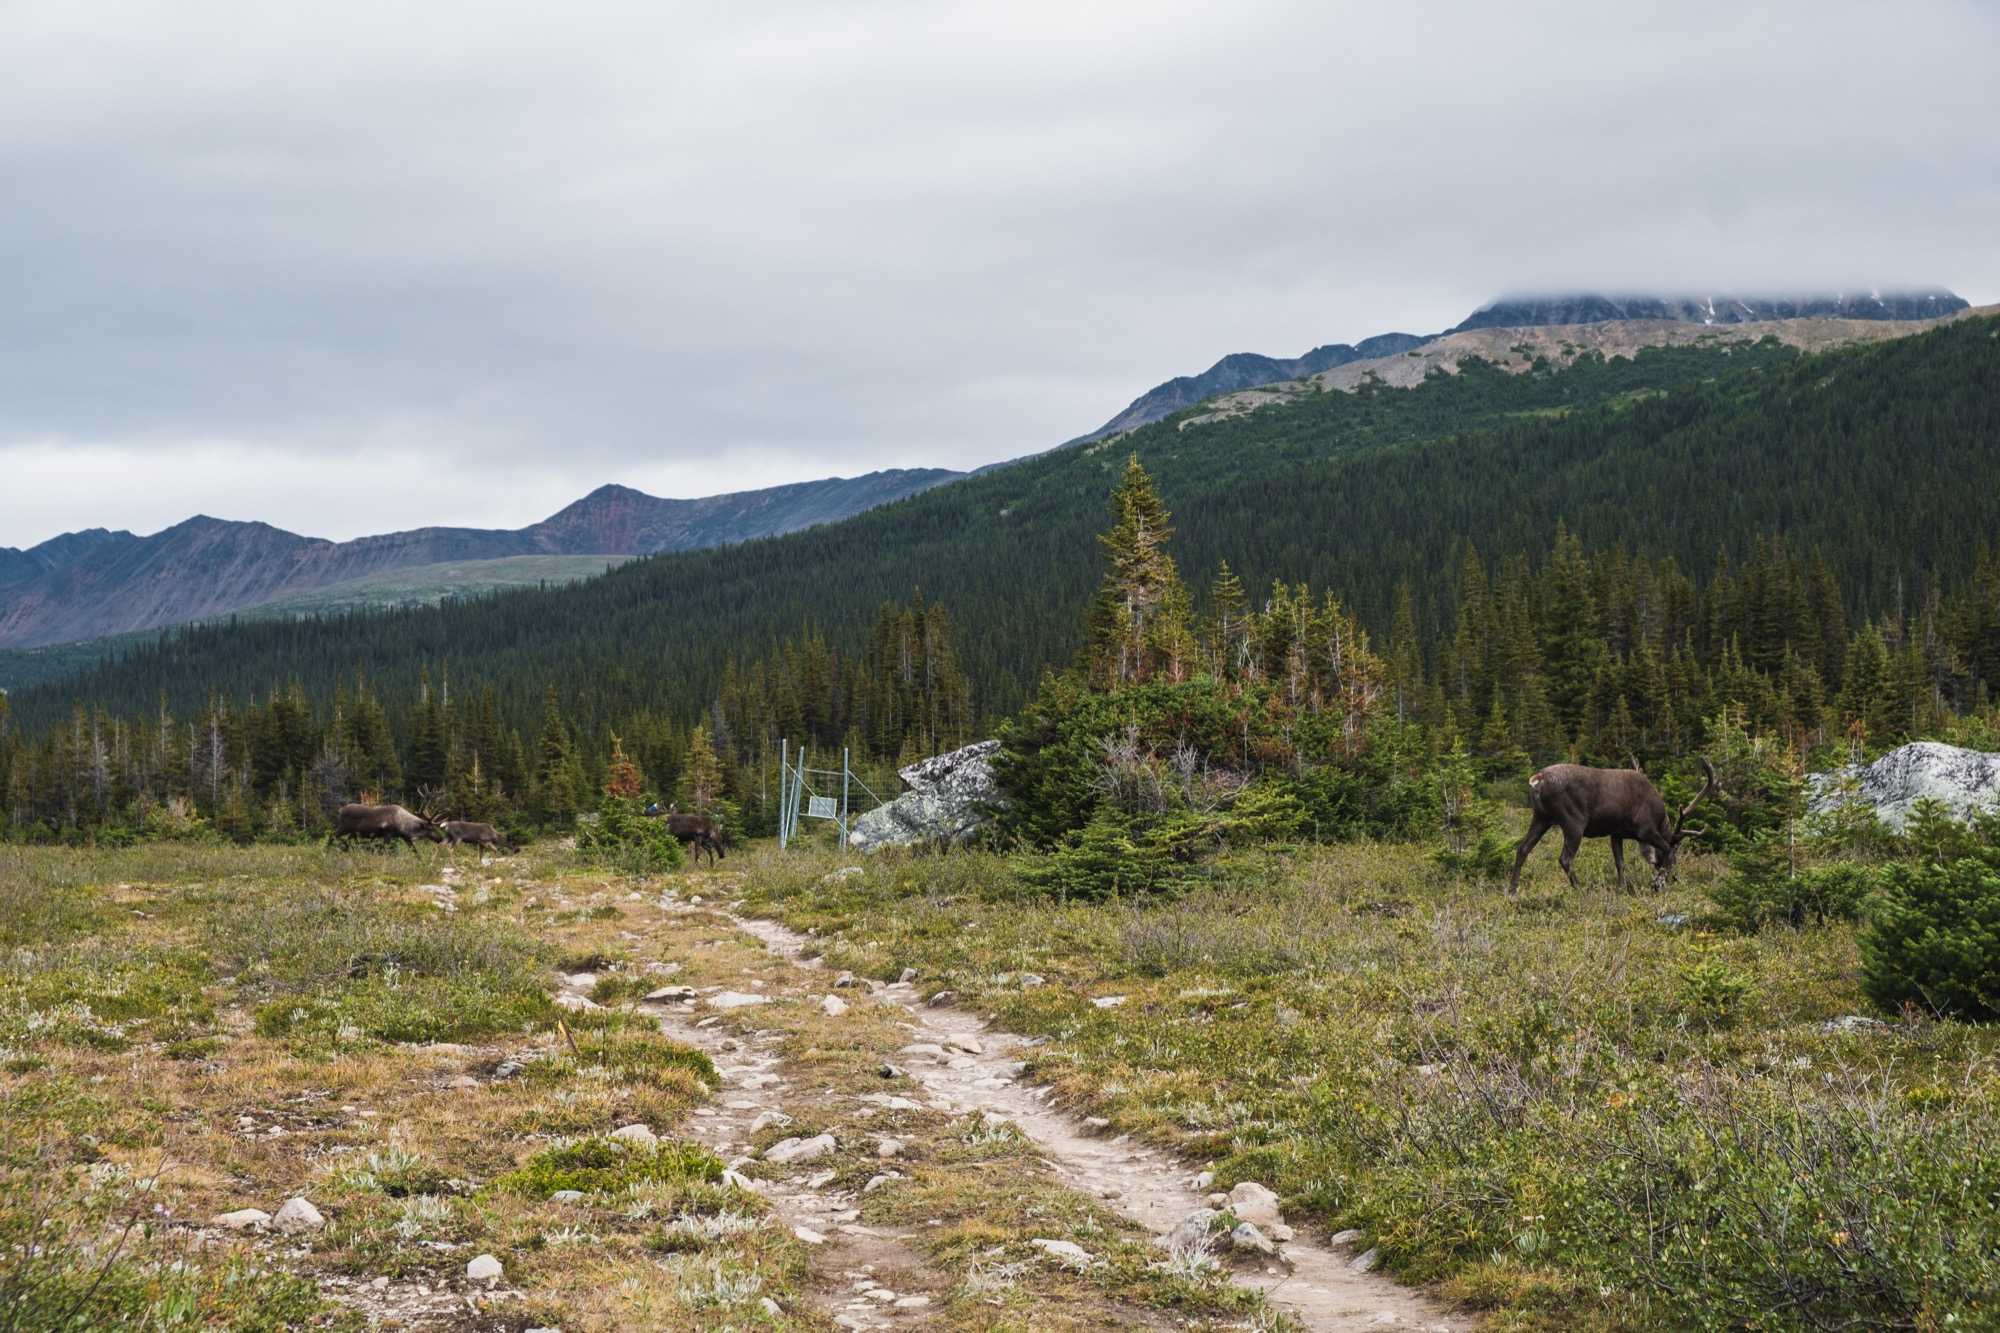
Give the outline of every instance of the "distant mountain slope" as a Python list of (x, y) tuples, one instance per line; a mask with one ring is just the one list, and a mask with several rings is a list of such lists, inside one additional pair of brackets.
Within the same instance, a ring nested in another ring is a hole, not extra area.
[(1140, 396), (1102, 427), (1080, 438), (1083, 443), (1134, 429), (1195, 405), (1218, 394), (1312, 375), (1353, 361), (1393, 355), (1426, 342), (1426, 338), (1401, 333), (1389, 333), (1369, 338), (1356, 345), (1335, 344), (1318, 347), (1298, 358), (1278, 359), (1251, 353), (1236, 353), (1224, 357), (1202, 374), (1171, 379)]
[(1180, 421), (1181, 429), (1204, 425), (1327, 390), (1351, 391), (1370, 382), (1401, 388), (1418, 385), (1435, 373), (1457, 374), (1466, 363), (1477, 361), (1518, 375), (1538, 365), (1567, 366), (1584, 356), (1633, 357), (1648, 348), (1703, 346), (1719, 348), (1753, 344), (1766, 338), (1806, 351), (1909, 337), (1952, 319), (2000, 314), (2000, 306), (1968, 307), (1962, 303), (1946, 320), (1891, 320), (1813, 317), (1708, 325), (1676, 320), (1618, 320), (1566, 325), (1462, 328), (1395, 356), (1352, 362), (1311, 376), (1220, 395)]
[(1926, 320), (1965, 310), (1969, 303), (1944, 288), (1908, 290), (1776, 295), (1610, 295), (1595, 293), (1507, 296), (1483, 306), (1450, 332), (1484, 328), (1582, 324), (1618, 320), (1669, 320), (1700, 324), (1734, 324), (1807, 318), (1878, 320)]
[(840, 518), (951, 481), (961, 474), (939, 469), (907, 468), (696, 499), (662, 499), (623, 486), (605, 485), (540, 523), (516, 531), (433, 527), (337, 542), (305, 537), (264, 524), (198, 516), (147, 537), (99, 529), (67, 534), (24, 551), (0, 547), (0, 646), (25, 647), (69, 642), (196, 621), (394, 569), (521, 556), (583, 555), (626, 556), (695, 549), (776, 535)]
[(78, 696), (140, 714), (165, 690), (170, 708), (187, 713), (216, 691), (240, 699), (299, 674), (315, 690), (361, 670), (385, 692), (414, 692), (422, 665), (448, 663), (455, 683), (493, 686), (509, 720), (531, 733), (550, 682), (579, 726), (598, 734), (643, 709), (686, 718), (714, 700), (728, 664), (812, 625), (834, 643), (857, 648), (881, 602), (918, 588), (950, 609), (982, 710), (991, 717), (1017, 708), (1045, 667), (1071, 657), (1102, 565), (1094, 538), (1127, 453), (1141, 457), (1176, 516), (1175, 556), (1198, 591), (1225, 557), (1250, 589), (1304, 579), (1336, 593), (1376, 631), (1387, 631), (1401, 584), (1410, 586), (1419, 626), (1434, 634), (1468, 540), (1491, 562), (1546, 551), (1560, 521), (1592, 548), (1619, 546), (1705, 573), (1723, 549), (1740, 561), (1768, 534), (1822, 555), (1855, 613), (1874, 614), (1919, 598), (1930, 579), (1964, 580), (1977, 556), (1977, 535), (2000, 529), (2000, 320), (1965, 317), (1895, 340), (1807, 353), (1774, 340), (1701, 342), (1509, 372), (1473, 360), (1404, 391), (1375, 383), (1184, 431), (1171, 419), (1110, 442), (1064, 448), (835, 523), (763, 542), (652, 557), (567, 589), (522, 592), (336, 621), (194, 627), (74, 678), (20, 692), (14, 711), (25, 727), (61, 719)]

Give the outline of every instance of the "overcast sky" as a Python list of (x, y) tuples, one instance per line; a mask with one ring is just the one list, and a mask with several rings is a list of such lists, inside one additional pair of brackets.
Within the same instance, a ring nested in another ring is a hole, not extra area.
[(521, 526), (607, 481), (688, 496), (898, 465), (972, 466), (1048, 447), (1097, 425), (1150, 385), (1240, 349), (1285, 355), (1390, 330), (1436, 331), (1503, 289), (1601, 286), (1741, 289), (1937, 282), (1979, 303), (2000, 299), (2000, 8), (1984, 4), (1625, 5), (1035, 2), (511, 4), (0, 0), (0, 546), (97, 524), (149, 532), (201, 511), (335, 538), (430, 523)]

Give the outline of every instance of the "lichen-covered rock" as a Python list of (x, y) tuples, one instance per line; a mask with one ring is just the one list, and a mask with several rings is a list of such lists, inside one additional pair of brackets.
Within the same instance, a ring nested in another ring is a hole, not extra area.
[(947, 846), (963, 843), (989, 820), (1000, 797), (990, 764), (1001, 743), (989, 739), (910, 765), (899, 772), (910, 791), (856, 819), (849, 835), (850, 846), (862, 850), (920, 844)]
[(1916, 742), (1896, 748), (1867, 766), (1811, 775), (1808, 779), (1810, 810), (1816, 814), (1831, 813), (1850, 800), (1873, 809), (1878, 818), (1896, 832), (1904, 829), (1911, 809), (1918, 800), (1933, 799), (1958, 816), (2000, 809), (2000, 755), (1932, 742)]

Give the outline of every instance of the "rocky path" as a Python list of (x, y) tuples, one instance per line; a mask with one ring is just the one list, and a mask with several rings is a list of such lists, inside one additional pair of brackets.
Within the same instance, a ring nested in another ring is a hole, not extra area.
[[(1205, 1179), (1188, 1178), (1185, 1167), (1165, 1154), (1110, 1136), (1047, 1104), (1048, 1090), (1019, 1083), (1023, 1037), (989, 1029), (976, 1015), (955, 1007), (922, 1003), (912, 984), (867, 983), (875, 1001), (900, 1006), (913, 1031), (903, 1055), (908, 1073), (933, 1095), (941, 1110), (987, 1112), (1011, 1120), (1040, 1149), (1066, 1185), (1097, 1196), (1157, 1236), (1169, 1236), (1187, 1218), (1209, 1204)], [(1416, 1329), (1457, 1332), (1476, 1325), (1373, 1270), (1375, 1254), (1294, 1237), (1281, 1246), (1281, 1256), (1235, 1275), (1237, 1281), (1262, 1289), (1271, 1305), (1311, 1330)], [(819, 965), (805, 953), (813, 941), (777, 923), (731, 913), (728, 919), (770, 949), (804, 968)], [(1237, 1204), (1237, 1212), (1264, 1211), (1268, 1230), (1286, 1234), (1272, 1202), (1250, 1196)]]
[[(791, 1080), (774, 1049), (780, 1034), (767, 1031), (731, 1036), (693, 997), (665, 1008), (649, 1005), (665, 1035), (708, 1053), (723, 1083), (714, 1104), (697, 1109), (685, 1134), (731, 1164), (730, 1180), (767, 1198), (781, 1222), (812, 1250), (817, 1302), (838, 1327), (855, 1330), (928, 1328), (932, 1304), (950, 1284), (902, 1234), (861, 1224), (856, 1196), (837, 1187), (833, 1169), (811, 1170), (782, 1180), (748, 1179), (736, 1171), (749, 1166), (751, 1137), (772, 1126), (783, 1127), (804, 1116), (818, 1095)], [(810, 1165), (818, 1154), (813, 1140), (806, 1140), (783, 1163)], [(564, 990), (580, 998), (584, 986), (571, 982)]]

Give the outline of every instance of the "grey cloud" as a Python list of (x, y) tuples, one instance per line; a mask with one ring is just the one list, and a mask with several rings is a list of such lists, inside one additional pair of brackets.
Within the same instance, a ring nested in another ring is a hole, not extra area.
[[(1979, 301), (2000, 296), (1990, 234), (2000, 209), (1999, 94), (1986, 68), (2000, 24), (1985, 6), (1424, 6), (1045, 4), (94, 6), (28, 3), (0, 14), (0, 226), (9, 280), (0, 320), (0, 545), (97, 522), (151, 531), (197, 508), (336, 537), (424, 522), (527, 523), (607, 479), (683, 495), (907, 463), (966, 467), (1041, 448), (1094, 426), (1152, 383), (1238, 349), (1290, 355), (1321, 342), (1445, 326), (1502, 289), (1942, 282)], [(485, 487), (341, 486), (353, 459), (482, 469)]]

